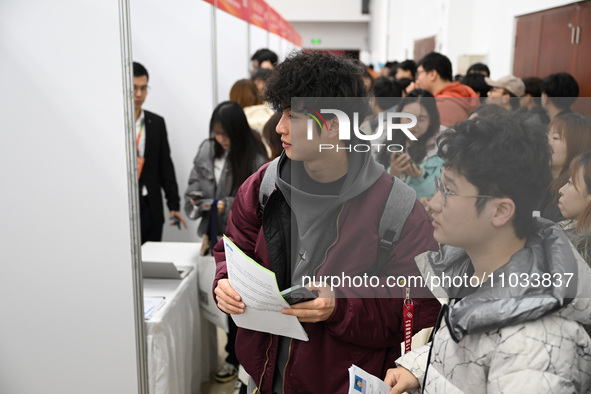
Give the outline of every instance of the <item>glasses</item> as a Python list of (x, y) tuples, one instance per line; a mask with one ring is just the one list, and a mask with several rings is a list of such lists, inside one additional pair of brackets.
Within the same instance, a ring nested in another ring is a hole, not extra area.
[(150, 87), (151, 86), (146, 85), (140, 86), (134, 85), (134, 91), (140, 91), (144, 93), (149, 91)]
[(495, 198), (494, 196), (480, 195), (463, 195), (459, 194), (449, 191), (446, 186), (437, 175), (434, 179), (436, 191), (440, 192), (442, 197), (442, 206), (446, 206), (447, 198), (448, 194), (450, 196), (477, 198)]

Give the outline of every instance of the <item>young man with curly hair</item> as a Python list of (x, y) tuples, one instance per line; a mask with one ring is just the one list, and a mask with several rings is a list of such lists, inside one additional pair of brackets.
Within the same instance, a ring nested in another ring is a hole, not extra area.
[[(359, 112), (362, 120), (365, 109), (355, 105), (366, 97), (362, 69), (349, 60), (326, 54), (299, 52), (281, 63), (268, 78), (267, 99), (282, 115), (276, 130), (281, 135), (284, 151), (273, 166), (265, 165), (242, 185), (234, 201), (226, 233), (246, 254), (275, 273), (280, 291), (303, 282), (305, 276), (360, 276), (372, 272), (379, 277), (419, 274), (413, 259), (422, 252), (437, 249), (424, 208), (412, 196), (408, 215), (401, 229), (398, 240), (388, 251), (387, 262), (382, 270), (375, 271), (378, 254), (378, 225), (384, 211), (385, 203), (393, 187), (393, 179), (373, 160), (369, 151), (357, 152), (350, 147), (361, 141), (349, 130), (340, 130), (340, 119), (325, 112), (321, 128), (314, 124), (313, 132), (308, 133), (309, 115), (325, 108), (322, 98), (337, 97), (346, 101), (339, 108), (353, 119), (353, 112)], [(348, 368), (354, 364), (373, 374), (383, 376), (386, 366), (398, 356), (404, 335), (402, 319), (404, 288), (388, 289), (377, 295), (367, 289), (331, 288), (324, 282), (307, 286), (318, 292), (319, 298), (281, 310), (285, 314), (296, 316), (308, 334), (309, 342), (240, 328), (236, 339), (236, 349), (239, 360), (251, 377), (249, 392), (276, 393), (346, 393), (349, 385)], [(242, 314), (248, 309), (228, 281), (223, 244), (218, 243), (214, 249), (217, 267), (214, 291), (219, 309), (230, 314)], [(422, 299), (418, 291), (414, 293), (414, 331), (433, 325), (439, 305), (435, 299)], [(260, 204), (261, 185), (267, 171), (273, 171), (274, 189)], [(353, 136), (347, 141), (339, 139), (340, 131)], [(331, 146), (339, 149), (322, 150), (319, 146)]]

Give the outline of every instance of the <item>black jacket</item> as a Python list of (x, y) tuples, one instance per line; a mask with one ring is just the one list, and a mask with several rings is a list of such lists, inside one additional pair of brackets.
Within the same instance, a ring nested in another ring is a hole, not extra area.
[(167, 138), (167, 132), (164, 120), (161, 116), (155, 114), (144, 110), (145, 118), (145, 127), (146, 139), (144, 156), (145, 160), (139, 183), (140, 196), (145, 185), (148, 192), (147, 199), (153, 219), (159, 223), (164, 223), (163, 202), (161, 190), (163, 188), (166, 198), (168, 207), (170, 211), (179, 211), (180, 207), (180, 201), (174, 167), (170, 155), (170, 150)]

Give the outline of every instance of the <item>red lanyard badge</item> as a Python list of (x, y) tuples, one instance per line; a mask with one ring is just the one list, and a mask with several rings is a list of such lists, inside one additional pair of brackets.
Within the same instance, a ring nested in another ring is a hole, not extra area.
[(413, 322), (414, 306), (412, 301), (410, 298), (410, 288), (406, 288), (406, 297), (403, 302), (403, 319), (404, 327), (405, 349), (405, 353), (409, 352), (411, 349), (412, 338)]

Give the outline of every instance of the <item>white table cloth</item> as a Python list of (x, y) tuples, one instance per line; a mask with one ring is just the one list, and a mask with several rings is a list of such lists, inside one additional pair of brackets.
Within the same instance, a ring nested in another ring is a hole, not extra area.
[(154, 394), (184, 394), (199, 393), (201, 384), (209, 379), (210, 372), (216, 367), (217, 347), (215, 328), (201, 317), (198, 295), (198, 271), (200, 243), (164, 242), (147, 242), (142, 247), (142, 259), (148, 261), (173, 261), (176, 265), (193, 266), (193, 270), (182, 280), (158, 279), (144, 279), (144, 296), (165, 297), (165, 304), (146, 323), (148, 363), (149, 393)]

